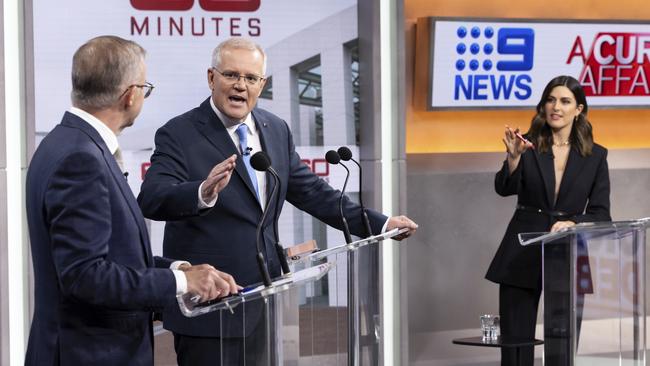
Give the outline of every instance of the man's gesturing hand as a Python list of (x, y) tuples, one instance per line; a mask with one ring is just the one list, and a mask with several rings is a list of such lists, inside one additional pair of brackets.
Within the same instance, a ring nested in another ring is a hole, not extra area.
[(228, 183), (232, 175), (232, 173), (236, 165), (235, 161), (238, 156), (234, 154), (223, 161), (212, 168), (212, 169), (203, 183), (201, 189), (201, 197), (204, 202), (212, 202), (217, 196), (220, 191), (223, 190)]

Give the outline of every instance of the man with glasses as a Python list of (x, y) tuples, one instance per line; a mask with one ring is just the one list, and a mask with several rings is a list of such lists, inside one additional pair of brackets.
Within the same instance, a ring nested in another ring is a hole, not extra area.
[(103, 36), (92, 39), (78, 49), (73, 57), (72, 74), (72, 108), (64, 114), (61, 122), (41, 142), (32, 159), (27, 174), (27, 213), (35, 279), (35, 306), (25, 365), (153, 365), (152, 311), (168, 306), (177, 306), (176, 295), (190, 292), (207, 300), (239, 291), (232, 277), (208, 265), (192, 266), (187, 262), (174, 262), (170, 259), (152, 256), (147, 230), (141, 212), (116, 160), (119, 150), (117, 136), (125, 128), (133, 124), (153, 86), (146, 81), (145, 50), (136, 43), (112, 36)]
[[(207, 71), (207, 79), (211, 94), (200, 106), (174, 118), (157, 131), (155, 139), (156, 147), (138, 199), (145, 216), (157, 220), (166, 220), (163, 248), (166, 256), (177, 256), (192, 261), (204, 261), (232, 273), (241, 285), (251, 285), (262, 281), (255, 258), (256, 250), (256, 230), (273, 184), (263, 172), (253, 171), (248, 160), (252, 154), (262, 150), (268, 155), (281, 180), (278, 209), (275, 202), (270, 202), (269, 212), (279, 214), (285, 200), (333, 227), (341, 228), (338, 206), (339, 193), (310, 171), (295, 151), (291, 132), (286, 122), (269, 112), (255, 107), (265, 83), (266, 56), (261, 47), (247, 39), (232, 38), (218, 45), (213, 52), (211, 66)], [(265, 316), (258, 301), (235, 308), (235, 314), (231, 316), (226, 312), (217, 312), (186, 319), (177, 309), (167, 308), (163, 316), (165, 328), (173, 331), (178, 362), (181, 366), (224, 365), (266, 365), (274, 346), (263, 342), (267, 333)], [(404, 216), (389, 218), (370, 210), (369, 215), (373, 233), (378, 234), (385, 228), (404, 227), (414, 231), (417, 225)], [(265, 256), (271, 277), (280, 276), (280, 264), (274, 246), (272, 225), (267, 224), (262, 235)], [(344, 207), (351, 231), (356, 235), (363, 235), (360, 208), (345, 197)], [(220, 181), (218, 166), (224, 162), (236, 164), (235, 172), (229, 182)], [(271, 216), (270, 223), (279, 218)]]

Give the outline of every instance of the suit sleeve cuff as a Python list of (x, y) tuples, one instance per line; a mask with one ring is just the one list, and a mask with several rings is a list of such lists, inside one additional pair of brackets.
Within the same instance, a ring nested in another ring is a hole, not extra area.
[(174, 274), (176, 285), (176, 295), (182, 295), (186, 293), (187, 293), (187, 280), (184, 272), (179, 270), (172, 270), (173, 275)]
[(390, 218), (391, 217), (387, 218), (382, 227), (381, 232), (381, 233), (385, 233), (387, 230), (388, 223), (390, 219)]
[(204, 183), (205, 182), (202, 182), (199, 187), (198, 192), (198, 207), (200, 210), (214, 207), (218, 197), (218, 193), (215, 197), (211, 202), (204, 202), (201, 195), (202, 187)]

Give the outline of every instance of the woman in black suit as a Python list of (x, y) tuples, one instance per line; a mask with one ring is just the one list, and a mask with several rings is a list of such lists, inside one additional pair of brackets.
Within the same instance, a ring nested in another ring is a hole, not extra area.
[[(545, 88), (528, 132), (524, 137), (520, 138), (519, 131), (506, 126), (503, 141), (506, 147), (507, 157), (495, 178), (495, 190), (500, 196), (518, 195), (516, 209), (485, 278), (499, 284), (499, 309), (502, 335), (534, 338), (538, 306), (541, 290), (542, 263), (540, 246), (524, 247), (519, 244), (517, 233), (555, 231), (584, 222), (610, 221), (610, 187), (607, 160), (607, 149), (593, 142), (592, 127), (587, 118), (588, 108), (584, 92), (578, 81), (570, 76), (559, 76), (550, 81)], [(517, 361), (512, 350), (502, 349), (502, 365), (516, 365)], [(522, 348), (522, 359), (525, 365), (533, 365), (534, 352), (532, 347)], [(550, 354), (547, 344), (546, 355)]]

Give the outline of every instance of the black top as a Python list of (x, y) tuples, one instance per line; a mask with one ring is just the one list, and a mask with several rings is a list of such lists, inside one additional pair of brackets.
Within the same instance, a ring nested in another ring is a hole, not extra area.
[(480, 335), (475, 337), (453, 339), (452, 343), (456, 344), (476, 346), (493, 347), (513, 348), (525, 346), (533, 346), (540, 345), (544, 343), (542, 340), (510, 336), (501, 336), (496, 340), (490, 340), (484, 341)]
[(570, 150), (557, 198), (555, 196), (555, 184), (554, 158), (552, 152), (540, 153), (536, 150), (528, 150), (522, 154), (518, 166), (511, 174), (507, 161), (504, 161), (502, 168), (495, 176), (495, 191), (502, 196), (517, 195), (517, 206), (529, 208), (515, 210), (504, 236), (486, 275), (487, 279), (493, 282), (522, 288), (541, 289), (542, 281), (542, 251), (540, 246), (525, 246), (520, 245), (517, 235), (524, 232), (547, 232), (557, 220), (569, 220), (576, 223), (610, 221), (610, 185), (607, 161), (607, 150), (600, 145), (594, 144), (592, 154), (583, 158), (575, 147)]

